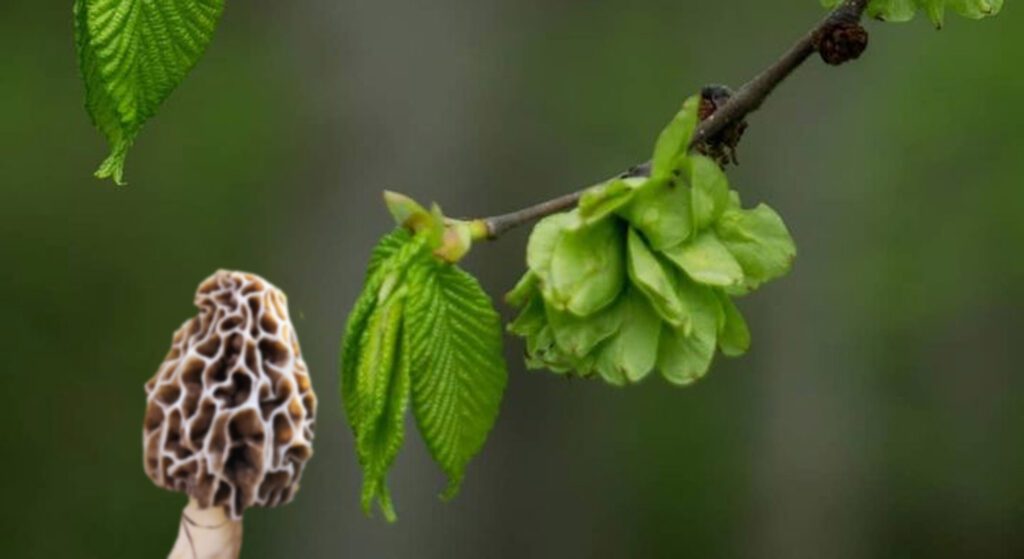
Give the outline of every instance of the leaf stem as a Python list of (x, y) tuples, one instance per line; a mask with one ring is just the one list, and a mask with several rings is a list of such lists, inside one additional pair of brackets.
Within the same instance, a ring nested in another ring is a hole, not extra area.
[[(803, 36), (775, 62), (742, 86), (719, 108), (708, 118), (702, 121), (695, 130), (690, 146), (690, 150), (705, 140), (713, 137), (732, 124), (741, 121), (749, 114), (758, 110), (769, 95), (816, 51), (813, 36), (838, 20), (861, 20), (869, 0), (846, 0)], [(489, 239), (495, 239), (512, 229), (549, 215), (570, 209), (577, 204), (584, 190), (560, 196), (517, 211), (475, 220), (484, 224)], [(641, 176), (649, 173), (649, 162), (631, 168), (620, 176)]]

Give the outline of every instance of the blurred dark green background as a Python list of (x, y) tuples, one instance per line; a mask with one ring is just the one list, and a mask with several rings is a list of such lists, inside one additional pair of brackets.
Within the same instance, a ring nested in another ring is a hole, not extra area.
[[(647, 157), (656, 134), (686, 96), (707, 82), (739, 83), (764, 66), (821, 16), (817, 1), (555, 0), (320, 0), (231, 2), (208, 55), (143, 132), (128, 161), (129, 188), (119, 189), (90, 177), (107, 149), (84, 113), (72, 42), (70, 1), (4, 0), (0, 4), (0, 267), (2, 386), (2, 557), (161, 557), (169, 551), (184, 498), (155, 488), (143, 474), (141, 459), (142, 386), (168, 350), (171, 332), (191, 314), (196, 283), (220, 267), (256, 271), (286, 290), (321, 403), (315, 456), (293, 505), (247, 515), (244, 557), (476, 558), (569, 557), (1023, 557), (1024, 546), (1024, 379), (1020, 355), (1024, 325), (1024, 128), (1023, 15), (1012, 3), (998, 19), (977, 23), (952, 17), (941, 33), (922, 20), (899, 26), (871, 25), (871, 46), (865, 58), (838, 71), (814, 61), (787, 82), (752, 120), (732, 179), (748, 203), (767, 201), (785, 216), (802, 251), (792, 275), (742, 302), (754, 331), (754, 350), (743, 359), (719, 361), (705, 382), (681, 391), (656, 378), (626, 391), (522, 370), (520, 341), (509, 338), (510, 384), (497, 427), (453, 504), (436, 500), (444, 479), (412, 435), (391, 477), (400, 523), (365, 519), (357, 507), (360, 477), (337, 398), (337, 348), (347, 310), (362, 283), (362, 268), (376, 237), (391, 227), (378, 195), (385, 187), (441, 203), (452, 215), (484, 215), (509, 210), (597, 181)], [(474, 251), (467, 263), (494, 295), (508, 289), (521, 273), (526, 230)]]

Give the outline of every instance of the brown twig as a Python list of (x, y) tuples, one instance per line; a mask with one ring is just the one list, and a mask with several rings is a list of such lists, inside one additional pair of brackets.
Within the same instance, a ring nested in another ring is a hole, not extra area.
[[(738, 89), (727, 102), (699, 124), (691, 140), (690, 149), (715, 136), (734, 123), (742, 121), (745, 117), (759, 108), (775, 88), (807, 60), (816, 50), (814, 36), (837, 21), (846, 20), (860, 21), (869, 0), (846, 0), (817, 25), (802, 37), (774, 63)], [(520, 210), (479, 220), (485, 225), (488, 238), (493, 239), (516, 227), (549, 215), (570, 209), (578, 203), (583, 190), (555, 198)], [(634, 167), (620, 176), (639, 176), (649, 172), (649, 162)]]

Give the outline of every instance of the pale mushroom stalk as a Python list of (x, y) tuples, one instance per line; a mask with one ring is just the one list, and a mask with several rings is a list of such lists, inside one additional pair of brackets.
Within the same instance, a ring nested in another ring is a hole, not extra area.
[(172, 559), (234, 559), (239, 556), (242, 540), (242, 513), (250, 506), (272, 507), (288, 503), (297, 492), (304, 465), (312, 454), (316, 399), (290, 318), (284, 293), (262, 278), (248, 273), (219, 271), (200, 284), (194, 300), (200, 312), (175, 332), (171, 349), (155, 376), (146, 383), (147, 403), (143, 434), (144, 464), (147, 475), (157, 486), (187, 494), (190, 501), (180, 517), (177, 541), (170, 555)]
[(222, 507), (202, 508), (195, 499), (190, 499), (182, 514), (176, 541), (168, 559), (234, 559), (239, 557), (242, 541), (242, 520), (231, 520)]

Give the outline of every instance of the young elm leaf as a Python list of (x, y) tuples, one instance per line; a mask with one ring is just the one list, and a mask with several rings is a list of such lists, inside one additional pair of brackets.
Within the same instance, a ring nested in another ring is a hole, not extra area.
[(386, 484), (387, 473), (404, 439), (403, 417), (409, 401), (409, 361), (404, 350), (402, 322), (408, 289), (406, 276), (417, 261), (433, 260), (422, 236), (413, 237), (400, 228), (383, 237), (372, 254), (364, 288), (348, 318), (342, 349), (341, 392), (347, 419), (355, 435), (357, 455), (364, 477), (361, 501), (365, 512), (369, 514), (375, 499), (388, 522), (396, 519)]
[(384, 292), (393, 292), (394, 288), (401, 283), (401, 278), (414, 259), (425, 253), (425, 243), (422, 238), (412, 237), (405, 229), (397, 228), (382, 238), (372, 252), (363, 289), (348, 317), (341, 350), (341, 395), (349, 424), (357, 434), (361, 419), (360, 410), (362, 394), (357, 390), (358, 370), (363, 359), (380, 359), (379, 355), (373, 351), (367, 351), (364, 344), (373, 331), (370, 321), (377, 308), (386, 302), (381, 296)]
[(340, 384), (343, 404), (349, 424), (358, 433), (357, 426), (362, 422), (361, 406), (356, 385), (363, 340), (369, 330), (369, 323), (377, 306), (377, 296), (385, 276), (381, 274), (369, 274), (363, 290), (349, 315), (343, 339), (341, 356), (342, 367)]
[(359, 418), (355, 428), (357, 453), (364, 477), (361, 501), (364, 512), (370, 514), (373, 502), (377, 500), (386, 519), (392, 523), (396, 517), (385, 486), (387, 473), (404, 439), (403, 418), (408, 401), (409, 385), (408, 361), (402, 353), (402, 317), (406, 291), (403, 286), (374, 310), (363, 338), (354, 391), (357, 396), (349, 405), (355, 409), (348, 415)]
[(396, 253), (404, 246), (411, 242), (413, 238), (412, 234), (406, 229), (402, 227), (397, 227), (389, 233), (382, 237), (371, 253), (366, 274), (368, 279), (378, 270), (380, 266)]
[(692, 279), (700, 283), (716, 286), (731, 286), (741, 284), (744, 278), (742, 268), (733, 255), (717, 237), (713, 231), (705, 231), (692, 240), (662, 251), (663, 255), (674, 263)]
[(789, 272), (796, 255), (796, 248), (788, 230), (776, 212), (766, 205), (762, 204), (751, 210), (729, 209), (723, 214), (716, 225), (717, 236), (739, 263), (743, 271), (745, 286), (749, 289), (753, 289), (765, 282), (782, 276)]
[(690, 313), (678, 295), (675, 275), (673, 271), (665, 267), (655, 254), (651, 252), (642, 238), (634, 229), (630, 228), (628, 234), (628, 243), (629, 261), (628, 270), (631, 281), (646, 297), (657, 313), (672, 326), (688, 331), (690, 324)]
[(415, 283), (411, 283), (405, 320), (407, 345), (412, 361), (412, 408), (420, 431), (431, 454), (448, 477), (448, 485), (442, 497), (449, 500), (457, 493), (468, 462), (482, 447), (496, 419), (507, 378), (506, 367), (502, 351), (502, 331), (500, 319), (489, 298), (474, 277), (453, 265), (431, 261), (421, 264), (415, 275)]
[(123, 161), (132, 139), (126, 136), (121, 124), (117, 109), (116, 102), (105, 87), (96, 54), (91, 44), (91, 38), (86, 0), (76, 0), (73, 6), (74, 24), (74, 36), (80, 72), (84, 83), (86, 108), (94, 125), (107, 139), (113, 152), (109, 159)]
[(224, 7), (224, 0), (178, 0), (169, 2), (140, 0), (76, 0), (74, 7), (76, 44), (79, 54), (80, 71), (86, 88), (86, 107), (95, 125), (107, 138), (112, 152), (95, 174), (101, 178), (111, 178), (118, 184), (123, 184), (124, 165), (128, 150), (143, 125), (184, 78), (200, 58), (210, 41)]

